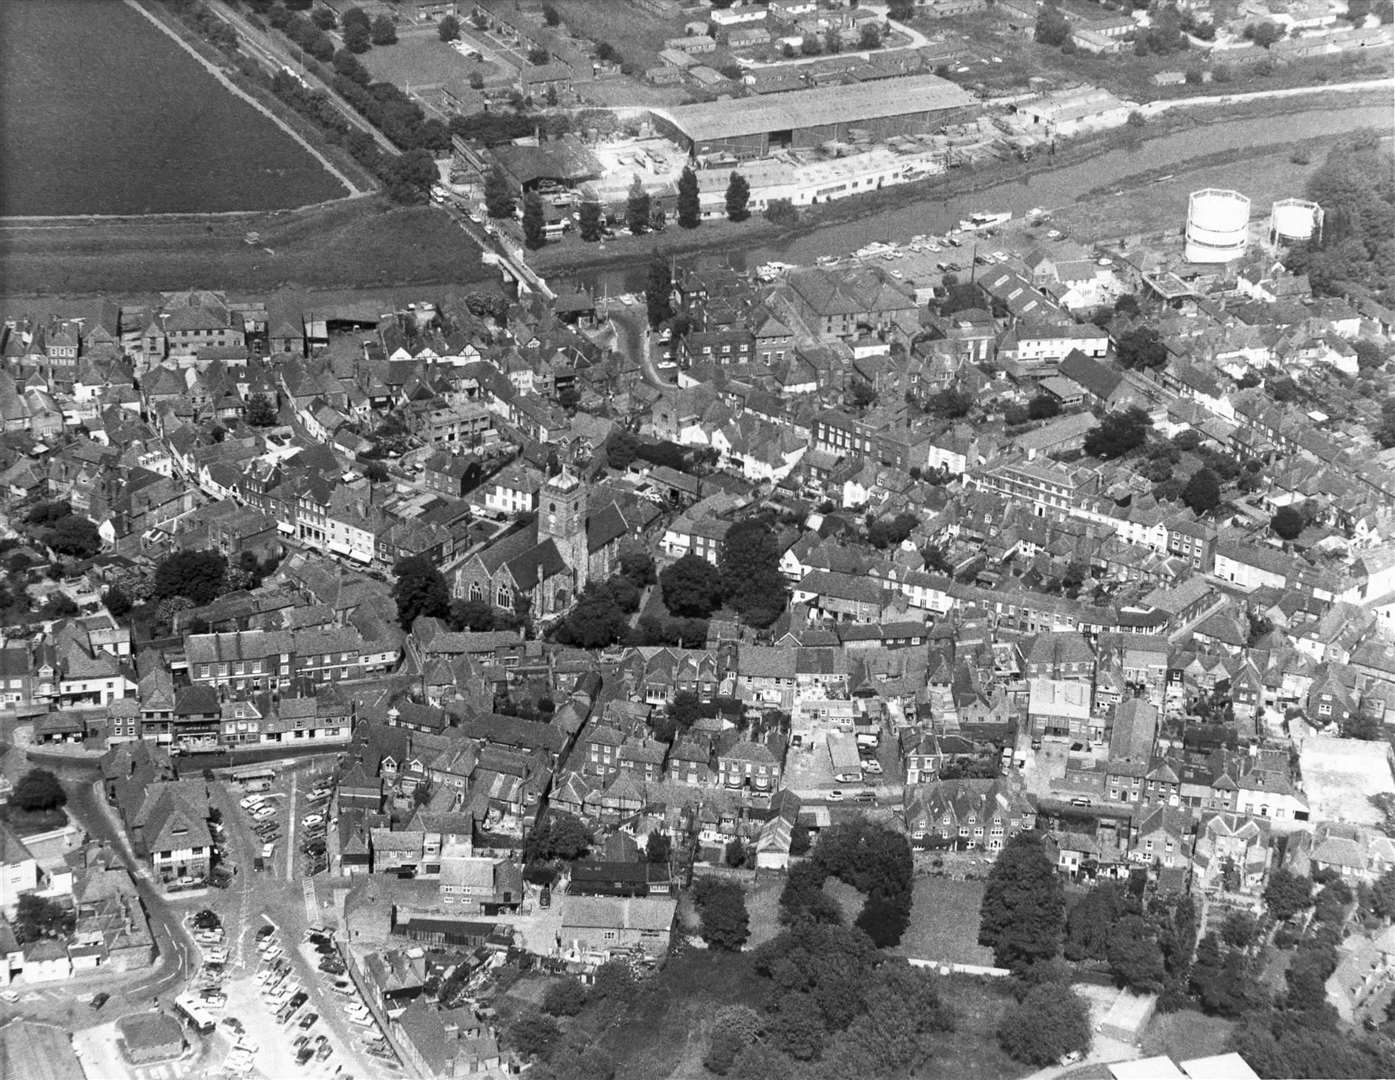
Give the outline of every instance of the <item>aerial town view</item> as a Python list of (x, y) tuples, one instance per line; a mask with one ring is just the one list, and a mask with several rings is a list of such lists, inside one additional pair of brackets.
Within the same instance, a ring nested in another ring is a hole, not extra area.
[(1395, 14), (1390, 0), (5, 0), (0, 3), (0, 1080), (1212, 1080), (1395, 1076)]

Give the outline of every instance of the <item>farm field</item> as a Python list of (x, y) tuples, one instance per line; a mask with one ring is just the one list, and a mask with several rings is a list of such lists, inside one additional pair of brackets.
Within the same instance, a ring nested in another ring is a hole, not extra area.
[(0, 152), (5, 163), (5, 183), (0, 186), (0, 216), (124, 215), (273, 209), (305, 205), (344, 196), (343, 187), (272, 121), (223, 88), (201, 65), (133, 9), (114, 0), (66, 0), (62, 3), (7, 3), (0, 6)]
[[(120, 296), (183, 288), (205, 288), (263, 295), (282, 287), (386, 290), (415, 285), (498, 281), (498, 274), (481, 264), (479, 249), (440, 211), (431, 207), (393, 207), (380, 197), (367, 197), (297, 212), (93, 222), (51, 228), (0, 223), (0, 296), (48, 295), (77, 296), (99, 293)], [(249, 230), (260, 234), (255, 246), (244, 241)]]
[(631, 4), (617, 4), (609, 0), (554, 0), (554, 4), (564, 23), (573, 33), (599, 43), (606, 42), (614, 46), (625, 61), (641, 69), (656, 65), (665, 40), (683, 36), (683, 20), (679, 18), (666, 21)]

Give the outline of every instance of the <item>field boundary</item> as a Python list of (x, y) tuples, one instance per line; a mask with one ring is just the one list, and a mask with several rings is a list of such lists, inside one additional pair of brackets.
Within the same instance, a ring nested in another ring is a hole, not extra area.
[[(234, 83), (225, 73), (203, 56), (161, 20), (134, 0), (122, 1), (173, 41), (216, 79), (225, 89), (269, 119), (298, 145), (315, 159), (334, 179), (345, 187), (348, 199), (369, 193), (355, 183), (321, 151), (309, 143), (303, 135), (292, 128), (281, 118)], [(287, 207), (286, 209), (302, 209), (305, 207)], [(247, 211), (224, 212), (225, 213), (243, 213)], [(154, 217), (163, 215), (144, 215)]]

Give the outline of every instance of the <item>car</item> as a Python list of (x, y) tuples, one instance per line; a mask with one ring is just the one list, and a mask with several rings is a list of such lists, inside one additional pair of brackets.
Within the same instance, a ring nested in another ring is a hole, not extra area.
[(262, 805), (252, 812), (252, 816), (258, 820), (263, 820), (272, 817), (276, 814), (276, 807), (268, 805)]
[(12, 1004), (17, 1003), (20, 999), (19, 995), (15, 992), (11, 990), (0, 991), (0, 998), (6, 1002)]
[(884, 771), (882, 765), (875, 759), (871, 759), (863, 763), (862, 767), (864, 771), (874, 775), (881, 775)]
[(262, 797), (258, 795), (249, 795), (240, 800), (239, 805), (245, 810), (251, 811), (260, 806), (263, 801)]
[(318, 1049), (315, 1056), (318, 1061), (325, 1061), (330, 1057), (333, 1051), (332, 1045), (325, 1041)]
[(319, 1018), (317, 1013), (311, 1012), (305, 1015), (299, 1022), (299, 1027), (303, 1030), (308, 1030), (317, 1022)]
[(317, 813), (311, 813), (306, 815), (300, 820), (303, 827), (308, 828), (323, 824), (325, 820), (324, 815)]
[(855, 798), (861, 802), (876, 802), (876, 792), (870, 789), (863, 789), (856, 793)]
[(298, 1065), (303, 1066), (309, 1063), (314, 1057), (314, 1052), (310, 1047), (306, 1047), (297, 1052), (296, 1061)]
[(302, 990), (294, 994), (290, 1000), (290, 1004), (297, 1008), (305, 1004), (308, 999), (308, 994)]
[(235, 1033), (241, 1035), (245, 1033), (245, 1028), (242, 1022), (238, 1019), (234, 1017), (224, 1017), (221, 1021), (222, 1026)]
[(310, 1035), (300, 1035), (295, 1038), (293, 1042), (293, 1046), (298, 1049), (305, 1047), (310, 1043)]
[(837, 802), (841, 801), (845, 798), (845, 794), (842, 790), (834, 789), (827, 794), (827, 801), (832, 802)]
[(105, 992), (100, 992), (93, 997), (90, 1002), (91, 1007), (95, 1010), (100, 1010), (110, 999), (110, 994)]

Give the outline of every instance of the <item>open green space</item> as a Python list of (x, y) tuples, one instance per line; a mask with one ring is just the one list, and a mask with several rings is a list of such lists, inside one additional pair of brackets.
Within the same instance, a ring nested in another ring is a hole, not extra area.
[(665, 20), (630, 3), (618, 3), (613, 0), (554, 0), (553, 5), (561, 16), (563, 22), (574, 35), (587, 38), (597, 43), (608, 43), (615, 47), (626, 63), (642, 69), (657, 65), (659, 53), (668, 39), (683, 36), (683, 17)]
[(1228, 1042), (1237, 1023), (1218, 1016), (1208, 1016), (1193, 1009), (1169, 1013), (1156, 1013), (1144, 1032), (1141, 1046), (1145, 1056), (1165, 1054), (1178, 1062), (1223, 1053), (1231, 1049)]
[(306, 205), (345, 195), (344, 188), (275, 123), (221, 86), (205, 68), (133, 9), (115, 0), (66, 0), (62, 3), (0, 3), (0, 151), (6, 180), (0, 187), (0, 216), (180, 213), (270, 209)]
[(984, 890), (982, 881), (968, 881), (929, 876), (919, 876), (914, 879), (911, 922), (899, 946), (890, 951), (906, 957), (990, 966), (993, 962), (992, 951), (977, 944), (980, 909)]
[(404, 89), (426, 86), (440, 86), (459, 94), (468, 90), (471, 73), (477, 72), (486, 80), (499, 73), (498, 66), (489, 62), (471, 60), (440, 40), (434, 31), (429, 35), (418, 33), (403, 34), (394, 45), (374, 47), (359, 57), (374, 79), (390, 82)]
[[(100, 293), (122, 295), (172, 289), (205, 288), (265, 294), (281, 287), (336, 288), (388, 287), (493, 280), (498, 274), (480, 263), (480, 251), (445, 213), (429, 206), (396, 207), (376, 196), (290, 213), (75, 223), (69, 226), (43, 227), (13, 224), (0, 227), (0, 295), (81, 295)], [(248, 232), (258, 233), (257, 243), (247, 243)]]

